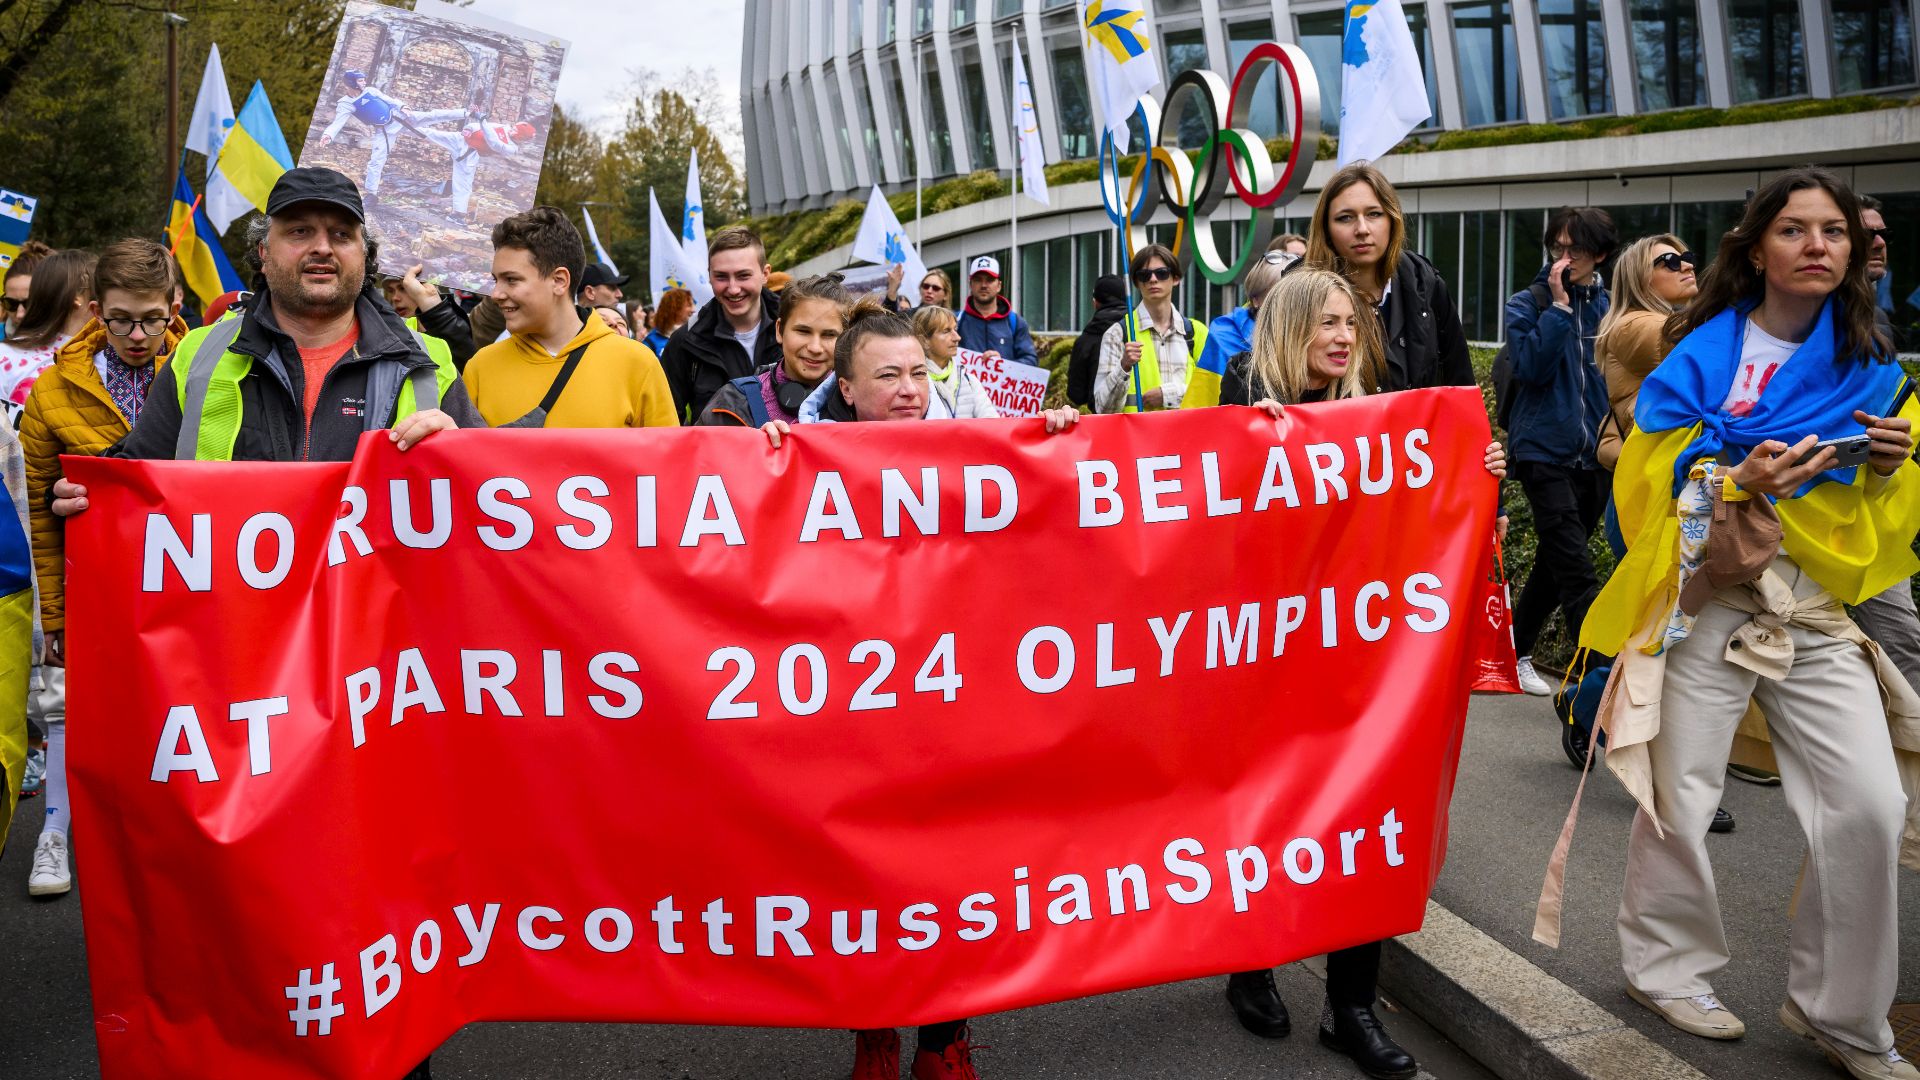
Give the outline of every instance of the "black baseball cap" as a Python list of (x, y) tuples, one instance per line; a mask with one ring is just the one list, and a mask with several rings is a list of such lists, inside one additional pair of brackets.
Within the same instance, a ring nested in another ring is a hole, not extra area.
[(584, 269), (580, 283), (581, 287), (612, 285), (623, 287), (630, 279), (630, 275), (616, 275), (613, 270), (605, 265), (596, 262), (588, 264)]
[(335, 206), (350, 213), (356, 221), (365, 221), (361, 192), (349, 177), (333, 169), (316, 167), (301, 167), (289, 170), (281, 175), (270, 192), (265, 211), (270, 217), (298, 203), (319, 202)]
[(1096, 302), (1104, 301), (1117, 303), (1126, 301), (1128, 294), (1125, 280), (1121, 275), (1110, 274), (1101, 276), (1097, 279), (1093, 291)]

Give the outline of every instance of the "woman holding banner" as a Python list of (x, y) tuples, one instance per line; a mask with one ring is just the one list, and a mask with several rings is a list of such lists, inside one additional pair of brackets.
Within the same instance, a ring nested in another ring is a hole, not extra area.
[(912, 326), (929, 364), (930, 390), (943, 400), (954, 418), (998, 418), (1000, 413), (973, 375), (963, 370), (957, 362), (960, 338), (955, 314), (951, 310), (934, 306), (922, 306), (911, 315)]
[[(1279, 420), (1286, 406), (1354, 398), (1371, 393), (1385, 376), (1379, 322), (1365, 314), (1365, 300), (1346, 278), (1331, 271), (1302, 266), (1285, 275), (1260, 303), (1251, 349), (1230, 359), (1220, 388), (1221, 405), (1255, 405)], [(1381, 945), (1372, 943), (1329, 953), (1327, 975), (1327, 1000), (1319, 1031), (1320, 1042), (1352, 1058), (1363, 1074), (1383, 1080), (1404, 1080), (1417, 1074), (1417, 1061), (1394, 1042), (1373, 1011)], [(1278, 1039), (1291, 1033), (1290, 1017), (1269, 968), (1229, 975), (1227, 998), (1242, 1026), (1256, 1035)], [(1484, 464), (1496, 481), (1505, 477), (1505, 453), (1498, 442), (1488, 445)]]
[[(878, 298), (868, 296), (852, 306), (834, 349), (833, 369), (799, 412), (801, 424), (951, 418), (931, 382), (928, 362), (912, 322), (886, 310)], [(910, 1080), (980, 1080), (971, 1060), (970, 1027), (965, 1019), (921, 1026)], [(892, 1028), (858, 1031), (852, 1080), (899, 1080), (900, 1039)], [(1070, 430), (1080, 417), (1076, 409), (1062, 407), (1043, 414), (1049, 434)], [(762, 426), (776, 450), (793, 431), (788, 421), (775, 418)]]
[(835, 343), (843, 332), (852, 298), (836, 274), (801, 279), (787, 288), (774, 328), (783, 355), (780, 363), (766, 365), (752, 375), (731, 380), (716, 392), (695, 423), (699, 426), (732, 425), (759, 427), (771, 420), (797, 422), (800, 407), (833, 369)]
[[(1673, 350), (1642, 384), (1613, 490), (1630, 551), (1598, 597), (1581, 631), (1582, 648), (1619, 656), (1611, 678), (1634, 690), (1610, 695), (1601, 719), (1613, 737), (1606, 762), (1642, 804), (1632, 826), (1618, 927), (1629, 996), (1681, 1030), (1715, 1040), (1738, 1038), (1746, 1027), (1715, 995), (1711, 979), (1730, 961), (1704, 838), (1721, 795), (1730, 748), (1750, 698), (1764, 711), (1786, 798), (1810, 845), (1791, 928), (1791, 963), (1781, 1021), (1854, 1078), (1920, 1079), (1896, 1051), (1888, 1017), (1898, 982), (1897, 864), (1920, 868), (1920, 803), (1909, 789), (1920, 776), (1920, 698), (1845, 609), (1908, 578), (1917, 567), (1909, 546), (1920, 523), (1920, 471), (1911, 462), (1910, 420), (1920, 413), (1886, 336), (1876, 328), (1866, 269), (1869, 241), (1856, 195), (1824, 168), (1788, 170), (1761, 188), (1723, 240), (1694, 302), (1666, 324)], [(1545, 897), (1539, 937), (1558, 930)]]

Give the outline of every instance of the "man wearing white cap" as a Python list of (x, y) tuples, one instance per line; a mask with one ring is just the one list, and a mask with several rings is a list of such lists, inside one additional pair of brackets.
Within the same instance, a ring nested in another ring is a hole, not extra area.
[(1001, 294), (1002, 286), (1000, 264), (993, 256), (981, 255), (969, 264), (969, 297), (958, 319), (961, 348), (1037, 366), (1038, 358), (1028, 326)]

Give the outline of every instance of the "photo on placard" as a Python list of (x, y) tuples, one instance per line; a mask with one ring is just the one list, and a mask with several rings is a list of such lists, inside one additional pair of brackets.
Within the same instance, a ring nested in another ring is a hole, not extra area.
[(483, 291), (491, 287), (491, 230), (500, 220), (533, 206), (567, 41), (431, 0), (421, 0), (412, 11), (360, 0), (348, 2), (299, 164), (339, 169), (361, 186), (369, 223), (380, 237), (382, 270), (395, 274), (416, 263), (424, 264), (423, 277), (461, 290)]

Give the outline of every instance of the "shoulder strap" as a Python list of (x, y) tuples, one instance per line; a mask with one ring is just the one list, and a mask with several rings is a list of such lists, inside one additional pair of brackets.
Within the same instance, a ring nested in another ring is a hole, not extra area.
[(197, 453), (199, 436), (210, 386), (221, 359), (238, 337), (243, 319), (235, 318), (220, 321), (210, 327), (190, 354), (181, 349), (173, 362), (185, 366), (176, 369), (176, 377), (182, 384), (182, 420), (176, 440), (176, 460), (194, 460)]
[(1552, 292), (1548, 286), (1540, 282), (1532, 282), (1528, 287), (1528, 291), (1538, 311), (1543, 311), (1552, 304)]
[(569, 353), (559, 373), (541, 401), (538, 408), (544, 415), (549, 415), (575, 372), (582, 357), (591, 342), (579, 345)]
[(745, 399), (752, 426), (757, 427), (765, 425), (770, 418), (757, 376), (745, 376), (730, 380), (730, 384), (740, 391)]

